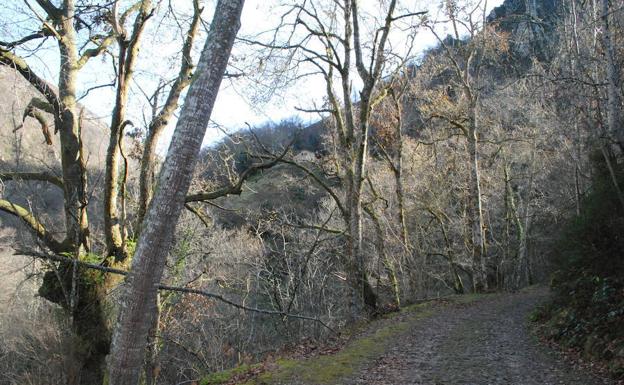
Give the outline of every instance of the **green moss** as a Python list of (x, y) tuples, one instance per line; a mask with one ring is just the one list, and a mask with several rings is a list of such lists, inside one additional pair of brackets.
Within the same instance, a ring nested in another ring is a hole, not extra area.
[(248, 365), (244, 364), (234, 368), (218, 372), (213, 373), (205, 377), (200, 381), (200, 385), (215, 385), (227, 383), (229, 381), (235, 376), (245, 373), (259, 366), (260, 365)]
[(491, 294), (490, 294), (469, 293), (471, 294), (458, 295), (452, 298), (452, 302), (457, 303), (464, 304), (468, 304), (476, 301), (480, 299), (482, 299)]

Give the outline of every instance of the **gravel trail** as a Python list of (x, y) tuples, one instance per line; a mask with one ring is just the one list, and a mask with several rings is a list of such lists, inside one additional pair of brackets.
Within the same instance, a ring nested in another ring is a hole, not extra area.
[(435, 315), (415, 322), (407, 332), (396, 339), (386, 353), (359, 372), (356, 377), (345, 383), (349, 385), (403, 385), (411, 384), (434, 385), (552, 385), (556, 384), (575, 385), (611, 384), (612, 382), (574, 368), (562, 361), (558, 354), (539, 344), (527, 328), (527, 316), (534, 307), (548, 295), (543, 288), (515, 294), (497, 294), (467, 305), (452, 305), (437, 311)]

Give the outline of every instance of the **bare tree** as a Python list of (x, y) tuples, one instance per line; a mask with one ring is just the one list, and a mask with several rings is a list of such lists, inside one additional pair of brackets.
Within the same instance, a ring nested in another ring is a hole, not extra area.
[(482, 75), (487, 54), (505, 49), (506, 44), (493, 27), (486, 25), (484, 6), (482, 3), (460, 5), (454, 1), (444, 2), (444, 12), (452, 27), (453, 34), (443, 39), (437, 31), (435, 23), (429, 21), (426, 25), (436, 38), (450, 66), (452, 80), (444, 94), (438, 95), (439, 99), (445, 101), (439, 105), (453, 106), (450, 111), (444, 112), (433, 110), (430, 114), (430, 118), (443, 120), (453, 128), (458, 130), (466, 139), (468, 153), (470, 157), (470, 172), (467, 211), (467, 220), (470, 228), (473, 264), (473, 286), (476, 291), (487, 289), (487, 246), (486, 225), (484, 216), (483, 197), (481, 177), (481, 156), (480, 145), (481, 125), (480, 101), (483, 85)]
[[(410, 22), (421, 12), (412, 12), (399, 7), (398, 1), (393, 0), (375, 10), (381, 13), (380, 19), (369, 19), (362, 14), (361, 7), (363, 3), (356, 0), (346, 0), (338, 2), (328, 3), (315, 1), (293, 4), (282, 18), (282, 23), (269, 42), (250, 42), (270, 51), (287, 51), (290, 63), (294, 69), (305, 68), (302, 72), (309, 71), (308, 76), (319, 76), (324, 80), (326, 91), (326, 106), (302, 110), (309, 112), (329, 114), (334, 131), (335, 150), (335, 163), (344, 185), (344, 198), (334, 191), (329, 194), (335, 199), (348, 230), (347, 235), (346, 256), (343, 261), (352, 293), (350, 303), (353, 318), (373, 310), (376, 305), (376, 297), (368, 281), (363, 246), (363, 200), (367, 170), (371, 116), (376, 105), (388, 95), (388, 88), (393, 77), (397, 76), (410, 53), (408, 42), (406, 52), (392, 52), (391, 35), (397, 23), (406, 20)], [(370, 36), (360, 27), (364, 21), (376, 25)], [(354, 82), (362, 85), (357, 91), (358, 97), (354, 98)], [(415, 22), (406, 28), (412, 28)]]

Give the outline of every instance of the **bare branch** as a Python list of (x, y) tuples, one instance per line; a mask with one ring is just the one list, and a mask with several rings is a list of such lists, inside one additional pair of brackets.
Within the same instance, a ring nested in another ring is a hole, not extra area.
[(43, 0), (36, 0), (44, 10), (48, 14), (49, 18), (45, 18), (40, 15), (30, 4), (27, 0), (24, 0), (24, 2), (27, 6), (35, 15), (47, 29), (51, 35), (54, 35), (61, 42), (62, 38), (54, 26), (49, 23), (49, 19), (57, 20), (60, 15), (60, 10), (53, 5), (49, 1)]
[[(221, 302), (241, 310), (246, 311), (282, 317), (283, 318), (292, 318), (312, 321), (318, 323), (334, 333), (338, 333), (336, 331), (320, 319), (298, 314), (293, 314), (280, 311), (263, 309), (243, 305), (226, 298), (224, 296), (203, 290), (183, 287), (179, 287), (160, 284), (156, 287), (160, 290), (176, 292), (187, 294), (194, 294), (213, 299)], [(72, 264), (76, 264), (82, 267), (107, 273), (127, 276), (131, 273), (127, 271), (98, 264), (91, 263), (71, 258), (56, 254), (41, 253), (30, 251), (16, 250), (15, 255), (25, 255), (47, 260), (64, 263)]]
[(308, 224), (298, 224), (287, 222), (284, 224), (290, 227), (301, 229), (311, 229), (334, 234), (341, 235), (345, 234), (346, 230), (341, 230), (330, 228), (323, 226), (314, 225)]
[(63, 187), (63, 183), (61, 178), (57, 176), (47, 172), (43, 172), (39, 173), (35, 172), (0, 172), (0, 180), (7, 181), (41, 181), (50, 183), (62, 189)]
[[(36, 0), (37, 4), (45, 11), (50, 18), (55, 19), (60, 15), (61, 10), (52, 4), (52, 2), (48, 0)], [(31, 6), (26, 2), (29, 7)]]
[(314, 172), (308, 168), (293, 160), (285, 159), (286, 158), (277, 159), (273, 157), (267, 156), (259, 156), (260, 158), (267, 159), (274, 159), (282, 163), (288, 164), (299, 169), (305, 173), (311, 178), (315, 181), (332, 197), (341, 213), (342, 216), (346, 218), (348, 217), (347, 212), (341, 201), (338, 196), (328, 184), (319, 176)]
[(102, 53), (116, 40), (114, 35), (112, 33), (104, 38), (95, 48), (87, 49), (82, 55), (76, 64), (76, 67), (79, 69), (83, 67), (90, 59), (98, 56)]
[(33, 214), (23, 207), (4, 199), (0, 199), (0, 211), (10, 214), (20, 219), (29, 229), (33, 231), (37, 238), (44, 242), (45, 246), (55, 253), (59, 253), (68, 251), (64, 244), (57, 241), (53, 236), (46, 228)]
[(32, 34), (26, 36), (15, 41), (11, 42), (0, 41), (0, 46), (4, 46), (6, 49), (10, 49), (15, 47), (33, 40), (51, 36), (49, 32), (43, 31), (39, 31)]
[(184, 207), (196, 216), (205, 226), (205, 227), (210, 228), (211, 226), (209, 219), (198, 209), (195, 208), (188, 203), (185, 203)]
[(419, 12), (416, 12), (404, 14), (399, 16), (393, 17), (391, 19), (392, 22), (399, 20), (403, 18), (418, 16), (420, 16), (424, 15), (428, 13), (428, 11), (423, 11)]
[(245, 181), (258, 173), (262, 170), (268, 169), (274, 166), (284, 158), (290, 147), (289, 145), (283, 152), (283, 153), (276, 157), (269, 157), (270, 161), (252, 165), (240, 174), (237, 182), (228, 184), (210, 192), (195, 193), (187, 196), (185, 200), (185, 203), (211, 200), (230, 195), (240, 195), (242, 191), (242, 187)]
[(31, 70), (31, 69), (24, 59), (14, 54), (7, 50), (0, 48), (0, 65), (3, 65), (11, 67), (15, 69), (32, 85), (40, 92), (53, 107), (55, 111), (60, 111), (60, 102), (58, 97), (52, 86)]
[(461, 130), (464, 135), (467, 136), (469, 135), (468, 128), (462, 123), (458, 121), (443, 115), (439, 114), (433, 114), (429, 117), (432, 118), (436, 118), (441, 119), (445, 121), (455, 127)]

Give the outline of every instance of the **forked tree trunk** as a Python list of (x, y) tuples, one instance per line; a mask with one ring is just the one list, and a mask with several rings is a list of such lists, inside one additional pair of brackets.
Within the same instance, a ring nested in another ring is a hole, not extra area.
[(184, 204), (184, 199), (190, 185), (193, 170), (238, 29), (244, 0), (219, 0), (207, 39), (178, 121), (159, 181), (159, 187), (148, 210), (132, 264), (131, 272), (125, 284), (118, 321), (115, 327), (109, 365), (109, 385), (136, 385), (139, 381), (147, 341), (156, 302), (157, 288), (163, 273), (167, 254), (171, 244), (176, 224)]

